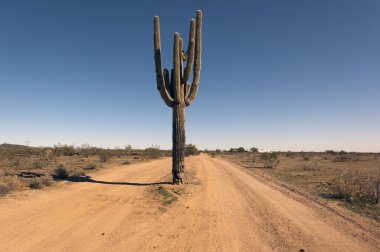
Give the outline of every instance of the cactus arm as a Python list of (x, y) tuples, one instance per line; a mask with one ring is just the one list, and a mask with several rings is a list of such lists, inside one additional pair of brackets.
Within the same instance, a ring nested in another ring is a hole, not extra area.
[(180, 60), (180, 79), (182, 85), (183, 73), (183, 61), (182, 57), (183, 47), (183, 40), (180, 36), (179, 40), (179, 44)]
[(164, 83), (166, 90), (167, 91), (169, 96), (172, 97), (173, 97), (171, 91), (172, 89), (170, 79), (169, 73), (168, 69), (165, 68), (163, 72)]
[(183, 40), (180, 36), (179, 41), (179, 50), (180, 74), (180, 98), (181, 104), (184, 104), (185, 100), (185, 86), (186, 82), (184, 82), (184, 63), (182, 55), (183, 55)]
[(186, 83), (185, 89), (184, 91), (184, 95), (185, 101), (187, 97), (188, 97), (191, 86), (190, 83)]
[(171, 75), (170, 80), (170, 84), (171, 88), (170, 91), (171, 97), (174, 97), (174, 82), (175, 84), (174, 77), (174, 68), (172, 68), (171, 70), (170, 77)]
[(186, 105), (189, 106), (195, 99), (197, 95), (199, 84), (200, 72), (201, 66), (201, 62), (202, 40), (202, 13), (199, 9), (197, 12), (196, 24), (195, 45), (194, 65), (193, 72), (193, 80), (189, 94), (185, 101)]
[(159, 91), (161, 96), (164, 101), (169, 107), (173, 107), (173, 100), (170, 96), (166, 88), (165, 81), (162, 70), (161, 55), (161, 49), (160, 32), (159, 17), (155, 15), (154, 20), (154, 54), (155, 62), (156, 76), (157, 88)]
[(180, 45), (179, 38), (179, 34), (176, 32), (174, 35), (174, 46), (173, 51), (174, 49), (173, 58), (174, 78), (173, 88), (174, 92), (174, 101), (179, 104), (180, 102), (181, 104), (181, 97), (180, 90), (181, 92), (180, 81), (180, 52), (179, 43)]
[(187, 63), (184, 71), (183, 78), (183, 82), (186, 83), (189, 79), (191, 73), (192, 67), (194, 60), (194, 53), (195, 41), (193, 40), (191, 40), (189, 46), (189, 53), (187, 57)]
[(195, 34), (195, 19), (191, 19), (190, 23), (189, 40), (188, 44), (188, 48), (187, 52), (183, 55), (183, 60), (186, 61), (188, 60), (191, 49), (192, 51), (191, 46), (191, 41), (194, 40)]

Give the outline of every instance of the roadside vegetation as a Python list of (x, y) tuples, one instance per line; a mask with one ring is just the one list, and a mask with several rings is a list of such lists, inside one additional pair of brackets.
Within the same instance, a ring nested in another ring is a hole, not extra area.
[(171, 156), (171, 150), (161, 150), (159, 146), (153, 146), (144, 150), (134, 149), (129, 145), (124, 148), (106, 149), (96, 147), (92, 147), (86, 144), (79, 147), (59, 144), (53, 147), (45, 148), (30, 147), (21, 145), (3, 144), (0, 147), (0, 197), (15, 191), (30, 189), (41, 189), (53, 185), (59, 181), (74, 177), (82, 176), (100, 169), (116, 165), (125, 165), (147, 160)]
[(328, 150), (324, 152), (269, 152), (259, 153), (256, 147), (248, 151), (236, 148), (225, 151), (218, 150), (209, 152), (210, 156), (218, 156), (239, 164), (253, 172), (257, 172), (261, 174), (268, 175), (302, 191), (312, 195), (320, 197), (345, 207), (362, 215), (380, 221), (380, 153), (349, 153), (345, 151), (338, 151)]

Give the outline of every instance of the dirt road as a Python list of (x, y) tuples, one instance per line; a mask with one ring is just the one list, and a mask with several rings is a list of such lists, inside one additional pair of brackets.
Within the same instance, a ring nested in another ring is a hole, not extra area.
[(164, 204), (156, 192), (159, 185), (146, 185), (155, 182), (164, 182), (170, 173), (171, 159), (165, 159), (104, 170), (94, 177), (81, 182), (65, 182), (57, 187), (39, 192), (28, 196), (0, 199), (0, 251), (171, 251), (298, 251), (302, 248), (306, 251), (380, 251), (380, 241), (378, 224), (325, 207), (291, 191), (275, 185), (229, 162), (203, 155), (186, 159), (187, 168), (189, 172), (189, 184), (183, 186), (161, 185), (165, 189), (174, 191), (179, 199), (169, 204)]

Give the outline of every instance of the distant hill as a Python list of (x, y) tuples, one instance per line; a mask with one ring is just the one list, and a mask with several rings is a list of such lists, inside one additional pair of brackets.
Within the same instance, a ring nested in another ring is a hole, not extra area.
[(12, 144), (4, 143), (0, 145), (0, 148), (26, 148), (29, 146), (22, 145)]

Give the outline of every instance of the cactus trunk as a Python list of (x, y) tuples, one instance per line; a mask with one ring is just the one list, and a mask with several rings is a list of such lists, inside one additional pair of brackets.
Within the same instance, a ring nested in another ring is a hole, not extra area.
[(177, 105), (173, 105), (173, 124), (172, 131), (173, 129), (172, 136), (172, 167), (173, 183), (178, 184), (183, 182), (184, 162), (185, 140), (186, 142), (185, 133), (185, 106), (180, 104), (175, 104)]
[[(192, 19), (190, 23), (190, 29), (188, 50), (185, 54), (183, 50), (183, 40), (178, 33), (174, 33), (173, 60), (173, 68), (170, 75), (168, 69), (162, 69), (161, 54), (160, 28), (158, 15), (154, 17), (154, 49), (157, 87), (164, 102), (173, 109), (173, 126), (172, 139), (173, 143), (172, 152), (172, 164), (173, 184), (183, 183), (184, 162), (185, 150), (185, 107), (191, 105), (197, 95), (198, 90), (201, 64), (202, 32), (202, 12), (198, 10), (196, 20)], [(191, 72), (193, 68), (193, 77), (192, 84), (188, 83)], [(185, 60), (188, 63), (184, 65)]]

